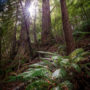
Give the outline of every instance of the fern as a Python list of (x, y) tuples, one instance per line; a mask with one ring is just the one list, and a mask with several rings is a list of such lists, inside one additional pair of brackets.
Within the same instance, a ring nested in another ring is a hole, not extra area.
[(43, 54), (52, 55), (56, 55), (56, 53), (47, 52), (43, 51), (37, 51), (38, 53)]
[(62, 82), (60, 85), (61, 88), (67, 90), (72, 90), (73, 86), (71, 82), (67, 80), (67, 81)]
[(31, 80), (35, 78), (40, 78), (44, 77), (47, 78), (51, 77), (51, 73), (48, 69), (44, 68), (36, 68), (38, 69), (33, 69), (29, 71), (28, 69), (28, 71), (23, 73), (17, 76), (21, 77), (19, 76), (23, 77), (24, 80), (30, 80), (31, 78)]
[(70, 59), (73, 60), (78, 57), (82, 55), (81, 54), (85, 51), (81, 48), (79, 49), (77, 49), (72, 52), (69, 56)]
[(47, 82), (49, 81), (42, 80), (38, 80), (31, 83), (32, 84), (27, 85), (26, 90), (47, 90), (49, 85), (51, 85), (51, 84)]
[(64, 78), (66, 76), (67, 72), (66, 73), (65, 69), (61, 68), (62, 69), (57, 69), (52, 75), (53, 80), (54, 79), (59, 78)]
[(78, 72), (82, 71), (81, 70), (80, 66), (78, 64), (72, 63), (71, 66), (72, 67)]
[(57, 86), (52, 89), (53, 90), (72, 90), (73, 88), (73, 86), (71, 82), (67, 80), (68, 81), (65, 81), (61, 83)]
[[(85, 57), (90, 54), (90, 53), (86, 52), (84, 52), (84, 50), (80, 48), (81, 49), (77, 49), (70, 54), (69, 56), (65, 56), (63, 57), (59, 55), (54, 53), (55, 54), (47, 52), (46, 53), (44, 52), (39, 52), (42, 53), (49, 54), (48, 56), (50, 57), (46, 58), (42, 58), (42, 62), (41, 62), (34, 64), (30, 65), (28, 70), (26, 72), (22, 73), (16, 77), (23, 78), (21, 79), (30, 83), (27, 86), (26, 90), (49, 90), (49, 87), (53, 87), (52, 88), (51, 90), (60, 90), (64, 89), (68, 90), (72, 90), (73, 85), (72, 84), (69, 80), (72, 80), (70, 79), (74, 77), (73, 76), (74, 72), (72, 70), (73, 68), (76, 72), (80, 73), (81, 72), (83, 67), (86, 68), (86, 72), (89, 76), (90, 75), (89, 71), (90, 73), (90, 71), (88, 67), (88, 64), (83, 65), (79, 65), (78, 61), (79, 62), (83, 60), (84, 60)], [(15, 81), (15, 78), (14, 79)]]
[(90, 55), (90, 53), (88, 52), (83, 52), (85, 51), (81, 48), (79, 49), (77, 49), (70, 54), (69, 57), (71, 61), (72, 59), (72, 62), (77, 63), (80, 61), (84, 60), (85, 56)]

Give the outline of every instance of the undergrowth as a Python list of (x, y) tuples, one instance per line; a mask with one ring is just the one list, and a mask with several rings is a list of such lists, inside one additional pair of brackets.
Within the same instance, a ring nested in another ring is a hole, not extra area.
[(56, 53), (52, 53), (48, 52), (40, 51), (37, 53), (42, 53), (46, 55), (46, 58), (41, 58), (42, 60), (43, 61), (35, 64), (30, 65), (28, 70), (22, 73), (17, 76), (11, 76), (9, 81), (16, 81), (20, 80), (26, 83), (27, 83), (26, 90), (73, 90), (74, 86), (72, 81), (74, 76), (76, 73), (80, 73), (80, 75), (84, 67), (85, 71), (85, 74), (88, 76), (90, 76), (90, 69), (88, 68), (88, 64), (90, 67), (90, 63), (83, 63), (85, 64), (79, 63), (85, 60), (88, 55), (90, 55), (90, 53), (88, 52), (84, 52), (84, 50), (80, 48), (81, 49), (77, 49), (74, 51), (68, 56), (61, 56)]

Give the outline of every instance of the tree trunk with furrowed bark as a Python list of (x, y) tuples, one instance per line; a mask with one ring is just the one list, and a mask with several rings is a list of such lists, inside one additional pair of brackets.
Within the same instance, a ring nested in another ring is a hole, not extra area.
[(52, 37), (51, 26), (51, 20), (50, 11), (50, 7), (49, 0), (42, 0), (42, 43), (44, 44), (51, 41)]
[(69, 20), (68, 13), (66, 5), (66, 0), (60, 0), (61, 7), (62, 17), (63, 27), (64, 33), (66, 44), (67, 51), (67, 55), (71, 53), (75, 48), (74, 39), (73, 38), (71, 24), (70, 26)]

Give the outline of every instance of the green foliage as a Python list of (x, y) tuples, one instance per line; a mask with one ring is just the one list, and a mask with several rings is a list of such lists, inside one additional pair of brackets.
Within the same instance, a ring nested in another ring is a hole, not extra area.
[(73, 86), (71, 82), (69, 81), (65, 81), (60, 84), (60, 85), (63, 89), (63, 87), (68, 88), (68, 90), (72, 90), (73, 87), (71, 86)]
[(52, 78), (54, 79), (61, 78), (62, 79), (63, 77), (64, 79), (67, 73), (65, 69), (61, 68), (59, 69), (58, 69), (52, 73)]
[[(52, 90), (63, 90), (63, 88), (67, 88), (68, 90), (72, 90), (73, 86), (74, 85), (70, 82), (71, 78), (73, 78), (74, 71), (71, 71), (74, 70), (75, 70), (75, 72), (81, 73), (80, 72), (82, 71), (82, 65), (81, 65), (77, 63), (83, 60), (81, 59), (84, 58), (85, 58), (85, 54), (86, 54), (88, 53), (84, 52), (84, 50), (80, 48), (81, 49), (77, 49), (70, 54), (69, 56), (65, 57), (59, 56), (57, 53), (57, 55), (49, 53), (50, 57), (47, 58), (49, 58), (48, 61), (44, 59), (42, 62), (30, 65), (30, 67), (26, 72), (22, 73), (21, 74), (17, 76), (17, 78), (20, 77), (18, 78), (22, 77), (22, 79), (25, 79), (23, 80), (30, 83), (28, 84), (26, 90), (40, 90), (44, 89), (45, 90), (49, 90), (50, 85), (52, 88)], [(85, 65), (83, 65), (85, 67), (87, 67), (86, 63)], [(44, 54), (44, 51), (43, 52)], [(45, 53), (46, 55), (46, 52)]]
[(82, 23), (80, 26), (76, 27), (76, 28), (73, 33), (74, 36), (77, 40), (77, 38), (80, 39), (78, 38), (82, 39), (85, 35), (90, 35), (90, 30), (89, 32), (90, 28), (90, 20), (87, 20), (83, 22)]
[(84, 59), (84, 57), (90, 54), (90, 52), (83, 52), (85, 51), (81, 48), (79, 49), (77, 49), (69, 55), (69, 57), (74, 63), (78, 63), (80, 61)]
[(24, 81), (24, 79), (20, 76), (10, 76), (7, 78), (9, 78), (8, 82), (20, 81)]
[(26, 70), (28, 71), (21, 74), (17, 76), (21, 77), (19, 76), (23, 77), (24, 80), (27, 80), (36, 78), (40, 77), (38, 78), (45, 78), (43, 77), (48, 78), (51, 76), (51, 73), (48, 69), (44, 68), (34, 68), (36, 69), (32, 69)]
[(45, 90), (48, 89), (44, 87), (48, 87), (50, 85), (47, 81), (43, 80), (38, 80), (36, 81), (35, 81), (30, 84), (26, 87), (26, 90)]
[(82, 71), (81, 70), (80, 66), (78, 64), (72, 63), (71, 67), (72, 67), (78, 72)]

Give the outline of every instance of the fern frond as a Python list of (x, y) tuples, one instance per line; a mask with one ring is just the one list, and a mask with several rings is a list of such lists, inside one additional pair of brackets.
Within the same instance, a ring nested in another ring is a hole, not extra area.
[(69, 81), (68, 80), (63, 82), (60, 84), (60, 87), (65, 90), (72, 90), (73, 86), (73, 84)]
[(17, 75), (23, 77), (23, 79), (28, 80), (35, 78), (42, 77), (48, 77), (46, 78), (51, 77), (51, 73), (48, 69), (44, 68), (36, 68), (38, 69), (33, 69), (29, 71), (23, 73), (19, 75)]
[(53, 80), (54, 79), (61, 78), (61, 79), (65, 77), (67, 74), (66, 70), (62, 68), (59, 68), (61, 69), (57, 69), (52, 75)]
[(37, 51), (38, 53), (45, 54), (52, 55), (56, 55), (56, 53), (47, 52), (43, 51)]
[(74, 50), (69, 56), (69, 58), (73, 60), (74, 59), (79, 55), (81, 55), (82, 51), (83, 52), (85, 51), (81, 48)]
[(82, 71), (81, 70), (80, 66), (78, 64), (72, 63), (71, 66), (72, 67), (78, 72)]
[(38, 62), (40, 63), (36, 63), (28, 66), (31, 68), (47, 68), (47, 65), (46, 67), (44, 62)]
[(26, 90), (47, 90), (49, 85), (51, 84), (47, 81), (43, 80), (38, 80), (36, 81), (35, 81), (30, 84), (26, 87)]

